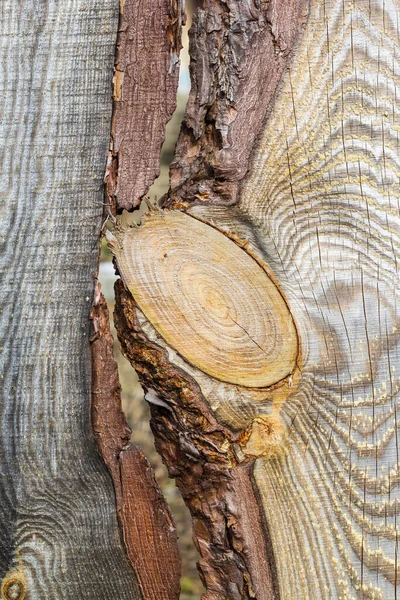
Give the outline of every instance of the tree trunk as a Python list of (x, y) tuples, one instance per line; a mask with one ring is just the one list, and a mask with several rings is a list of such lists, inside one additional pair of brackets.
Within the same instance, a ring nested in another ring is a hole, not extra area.
[(171, 173), (171, 188), (160, 209), (147, 216), (137, 230), (118, 225), (110, 241), (123, 282), (117, 285), (117, 325), (123, 349), (138, 371), (152, 409), (152, 425), (158, 448), (192, 512), (194, 535), (201, 557), (199, 569), (207, 588), (205, 600), (250, 598), (292, 600), (337, 599), (394, 600), (398, 595), (398, 468), (397, 411), (399, 356), (398, 266), (400, 235), (399, 192), (399, 3), (378, 1), (311, 0), (308, 7), (299, 0), (266, 3), (206, 0), (196, 13), (191, 34), (192, 89)]
[[(179, 563), (173, 522), (150, 473), (150, 467), (138, 450), (127, 444), (130, 432), (120, 411), (119, 389), (108, 331), (107, 315), (96, 281), (100, 235), (104, 218), (104, 179), (112, 113), (112, 77), (119, 18), (118, 0), (40, 0), (1, 0), (0, 43), (2, 117), (0, 128), (2, 155), (2, 204), (1, 215), (2, 271), (1, 331), (3, 396), (1, 401), (0, 502), (2, 522), (0, 537), (1, 594), (4, 599), (105, 599), (178, 598)], [(90, 396), (94, 396), (92, 418), (100, 449), (114, 479), (114, 488), (107, 468), (99, 453), (90, 425)], [(135, 43), (134, 33), (142, 35), (148, 23), (139, 23), (130, 29), (130, 43)], [(162, 22), (163, 44), (167, 35)], [(117, 510), (122, 529), (121, 535), (117, 519)]]

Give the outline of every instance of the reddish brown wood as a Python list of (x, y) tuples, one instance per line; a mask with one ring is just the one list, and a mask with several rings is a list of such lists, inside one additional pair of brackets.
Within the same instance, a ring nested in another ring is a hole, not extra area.
[(121, 389), (119, 381), (117, 365), (113, 355), (113, 339), (109, 330), (109, 314), (106, 301), (101, 292), (100, 284), (98, 282), (95, 289), (95, 296), (91, 312), (93, 331), (91, 342), (92, 372), (92, 402), (91, 407), (93, 431), (97, 439), (100, 452), (110, 471), (113, 478), (117, 502), (117, 510), (120, 510), (122, 500), (119, 459), (120, 452), (129, 443), (131, 431), (121, 407)]
[(164, 204), (179, 206), (194, 202), (209, 202), (221, 204), (231, 204), (236, 202), (240, 182), (248, 171), (250, 154), (265, 116), (271, 105), (273, 98), (307, 15), (306, 0), (275, 0), (260, 2), (256, 0), (205, 0), (202, 8), (195, 13), (190, 33), (191, 77), (191, 90), (183, 124), (171, 170), (171, 186), (169, 198)]
[(165, 127), (175, 110), (179, 71), (179, 54), (181, 47), (181, 30), (183, 15), (181, 0), (123, 0), (121, 4), (121, 14), (115, 65), (114, 88), (114, 111), (111, 146), (106, 177), (107, 193), (110, 204), (119, 211), (123, 209), (132, 210), (139, 205), (140, 201), (159, 173), (161, 147), (164, 139)]
[(100, 452), (111, 473), (116, 495), (118, 515), (122, 531), (126, 552), (138, 579), (145, 600), (175, 600), (179, 597), (181, 566), (174, 521), (168, 507), (154, 478), (151, 467), (141, 451), (129, 442), (131, 432), (121, 408), (120, 387), (116, 362), (113, 356), (113, 339), (109, 330), (109, 317), (107, 305), (98, 285), (96, 287), (95, 298), (91, 313), (93, 332), (91, 343), (92, 363), (92, 424)]
[(151, 405), (151, 425), (155, 436), (156, 446), (168, 468), (170, 476), (174, 478), (192, 514), (194, 539), (200, 554), (199, 571), (207, 590), (202, 600), (241, 600), (253, 598), (260, 600), (273, 600), (274, 596), (267, 534), (258, 509), (251, 482), (251, 462), (238, 463), (233, 445), (238, 442), (240, 436), (218, 422), (209, 408), (196, 382), (167, 360), (166, 351), (149, 340), (141, 329), (135, 314), (136, 303), (119, 279), (116, 284), (116, 306), (114, 318), (124, 353), (136, 369)]
[(123, 535), (129, 558), (135, 567), (143, 594), (144, 600), (175, 600), (179, 598), (180, 586), (181, 564), (174, 521), (171, 513), (154, 478), (153, 470), (142, 451), (131, 443), (120, 455), (121, 478), (122, 488), (122, 504), (120, 516), (123, 525)]

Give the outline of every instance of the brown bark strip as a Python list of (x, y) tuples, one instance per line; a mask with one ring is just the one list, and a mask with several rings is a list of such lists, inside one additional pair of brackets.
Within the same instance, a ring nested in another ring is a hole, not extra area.
[(265, 536), (250, 479), (250, 463), (238, 464), (232, 445), (238, 442), (240, 434), (235, 434), (217, 421), (208, 407), (196, 382), (178, 368), (168, 362), (165, 350), (148, 340), (141, 329), (135, 314), (136, 305), (131, 295), (120, 280), (116, 282), (116, 298), (115, 321), (123, 352), (137, 371), (151, 406), (152, 418), (151, 425), (155, 436), (157, 449), (168, 468), (170, 476), (174, 478), (192, 514), (194, 539), (200, 553), (199, 571), (207, 590), (202, 600), (240, 600), (254, 598), (261, 600), (273, 600), (274, 595)]
[(120, 518), (124, 525), (123, 530), (124, 540), (128, 553), (129, 558), (136, 568), (143, 595), (146, 600), (158, 600), (163, 599), (170, 600), (179, 598), (180, 588), (181, 562), (177, 542), (177, 535), (172, 515), (154, 478), (152, 467), (141, 450), (131, 443), (120, 455), (121, 480), (122, 488), (122, 504)]
[(236, 202), (240, 183), (248, 170), (251, 151), (295, 44), (299, 32), (306, 19), (306, 0), (273, 0), (261, 2), (254, 0), (205, 0), (203, 7), (197, 10), (190, 33), (191, 77), (191, 90), (183, 124), (171, 170), (171, 187), (167, 204), (178, 206), (193, 202), (209, 202), (221, 204), (232, 204)]
[(129, 442), (131, 435), (131, 431), (121, 407), (121, 389), (119, 381), (117, 365), (113, 355), (113, 339), (109, 330), (109, 314), (105, 298), (101, 292), (100, 285), (97, 281), (91, 315), (93, 333), (91, 341), (92, 375), (92, 400), (91, 411), (93, 432), (97, 440), (100, 453), (111, 473), (115, 489), (118, 513), (121, 509), (122, 502), (119, 457), (122, 450)]
[(113, 356), (113, 339), (109, 330), (109, 316), (106, 302), (97, 283), (91, 314), (93, 333), (91, 341), (92, 367), (92, 426), (102, 456), (110, 471), (114, 483), (117, 505), (117, 511), (122, 530), (126, 551), (138, 579), (145, 600), (176, 600), (179, 596), (181, 568), (175, 526), (169, 509), (154, 478), (151, 467), (142, 452), (129, 442), (131, 432), (121, 407), (120, 387), (116, 362)]
[(109, 203), (119, 212), (136, 208), (154, 180), (159, 175), (161, 146), (164, 140), (165, 127), (176, 107), (176, 96), (179, 74), (179, 54), (181, 47), (181, 28), (184, 17), (181, 0), (143, 0), (139, 2), (132, 0), (121, 0), (121, 15), (115, 64), (114, 87), (114, 110), (111, 146), (106, 175), (107, 194)]

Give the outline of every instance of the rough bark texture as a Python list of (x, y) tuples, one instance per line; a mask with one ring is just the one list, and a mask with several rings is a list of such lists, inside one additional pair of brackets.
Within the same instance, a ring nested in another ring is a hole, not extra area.
[(195, 13), (190, 33), (190, 52), (191, 90), (183, 124), (171, 170), (171, 190), (164, 204), (177, 206), (193, 202), (212, 202), (222, 204), (231, 204), (237, 202), (239, 185), (249, 168), (249, 158), (259, 131), (295, 44), (299, 30), (306, 21), (307, 5), (306, 0), (272, 0), (268, 2), (228, 0), (206, 0)]
[(2, 204), (0, 209), (2, 257), (1, 342), (2, 399), (0, 405), (0, 505), (2, 525), (0, 531), (0, 572), (3, 597), (38, 599), (139, 600), (142, 595), (120, 539), (112, 481), (97, 451), (90, 425), (90, 385), (89, 316), (98, 257), (98, 241), (103, 215), (103, 179), (108, 147), (111, 112), (112, 73), (119, 8), (115, 0), (24, 1), (2, 0), (0, 15), (0, 87), (2, 118), (0, 127)]
[(107, 305), (104, 297), (101, 292), (100, 284), (96, 283), (94, 299), (90, 315), (92, 322), (91, 351), (92, 365), (92, 393), (91, 416), (93, 431), (98, 443), (100, 452), (112, 476), (115, 490), (118, 513), (121, 509), (122, 501), (120, 458), (121, 451), (128, 445), (131, 435), (131, 431), (121, 407), (121, 389), (119, 381), (117, 365), (113, 355), (113, 340), (109, 328), (109, 317)]
[[(273, 2), (257, 7), (243, 2), (206, 2), (196, 16), (192, 43), (194, 87), (172, 171), (171, 193), (162, 206), (178, 208), (243, 240), (243, 245), (269, 266), (279, 284), (297, 328), (302, 351), (301, 373), (285, 398), (277, 404), (267, 391), (263, 396), (228, 384), (197, 368), (157, 333), (157, 311), (148, 317), (120, 290), (119, 325), (125, 351), (134, 363), (153, 403), (153, 426), (160, 448), (194, 515), (194, 531), (202, 557), (200, 564), (208, 589), (205, 598), (247, 598), (263, 598), (271, 592), (267, 582), (257, 588), (257, 557), (244, 553), (242, 548), (261, 548), (269, 558), (275, 593), (285, 600), (396, 600), (400, 595), (399, 542), (399, 468), (398, 416), (400, 347), (399, 278), (400, 233), (399, 153), (400, 91), (399, 0), (310, 0), (307, 21), (284, 71), (281, 56), (260, 53), (266, 64), (277, 64), (277, 71), (258, 64), (261, 41), (303, 21), (301, 4)], [(182, 289), (188, 316), (198, 295), (206, 291), (212, 299), (217, 276), (204, 268), (202, 280)], [(248, 24), (278, 23), (280, 14), (286, 17), (278, 28), (267, 26), (256, 34), (240, 37)], [(246, 456), (263, 448), (254, 441), (262, 441), (266, 448), (256, 457), (250, 480), (245, 477)], [(205, 304), (204, 338), (213, 330), (213, 314)], [(148, 280), (149, 290), (163, 295), (162, 276)], [(230, 526), (232, 501), (240, 533), (239, 543)], [(255, 524), (256, 540), (249, 540), (249, 523)], [(255, 136), (266, 109), (267, 116), (255, 145)], [(230, 96), (245, 91), (233, 107)], [(234, 317), (235, 311), (227, 301), (223, 308)], [(247, 499), (251, 489), (255, 489), (256, 501)], [(254, 144), (249, 174), (247, 159)], [(257, 119), (253, 111), (263, 106)], [(261, 511), (258, 521), (254, 501)]]
[[(201, 557), (199, 564), (200, 574), (207, 589), (204, 600), (256, 598), (266, 600), (273, 598), (271, 574), (268, 557), (268, 545), (249, 477), (250, 463), (245, 461), (240, 465), (235, 453), (235, 446), (239, 450), (240, 435), (232, 432), (217, 421), (208, 407), (195, 381), (169, 362), (165, 350), (156, 344), (151, 343), (141, 328), (135, 313), (137, 306), (120, 280), (116, 284), (116, 298), (115, 321), (124, 354), (136, 367), (152, 411), (152, 425), (157, 447), (192, 513), (194, 539)], [(251, 520), (251, 531), (246, 530)]]
[(181, 568), (175, 526), (172, 516), (156, 482), (150, 465), (142, 452), (132, 444), (129, 443), (131, 432), (121, 408), (120, 387), (116, 362), (113, 356), (113, 346), (114, 342), (109, 330), (109, 316), (106, 302), (97, 286), (91, 314), (93, 333), (91, 345), (92, 357), (92, 421), (93, 429), (99, 445), (99, 449), (112, 475), (117, 501), (117, 511), (123, 535), (126, 552), (138, 578), (143, 597), (147, 600), (176, 600), (179, 596)]
[(122, 490), (122, 502), (120, 516), (123, 528), (124, 541), (130, 561), (134, 565), (143, 594), (143, 598), (147, 600), (175, 600), (179, 599), (180, 587), (181, 563), (179, 554), (175, 524), (171, 513), (154, 477), (152, 467), (141, 450), (131, 444), (120, 453), (120, 459)]
[[(274, 565), (265, 519), (253, 493), (251, 460), (246, 455), (246, 442), (252, 438), (252, 421), (244, 419), (230, 427), (222, 426), (212, 413), (197, 383), (180, 369), (172, 365), (163, 349), (149, 339), (141, 328), (134, 311), (134, 305), (129, 293), (121, 285), (117, 288), (116, 323), (124, 352), (134, 365), (147, 392), (146, 398), (152, 403), (152, 424), (157, 446), (193, 515), (194, 538), (201, 556), (199, 568), (208, 592), (203, 597), (208, 600), (254, 598), (265, 600), (278, 597), (278, 591), (272, 580)], [(272, 2), (260, 6), (255, 3), (207, 1), (196, 13), (191, 33), (191, 63), (192, 89), (171, 173), (171, 193), (163, 205), (178, 207), (204, 203), (231, 204), (237, 201), (239, 185), (247, 171), (250, 153), (306, 17), (304, 2), (294, 0), (288, 3)], [(125, 136), (125, 122), (114, 121), (114, 135)], [(119, 179), (135, 180), (136, 172), (118, 170)]]
[(139, 2), (124, 0), (121, 4), (121, 15), (115, 64), (114, 87), (114, 110), (111, 145), (106, 178), (108, 199), (111, 206), (119, 212), (124, 209), (131, 210), (138, 207), (140, 200), (158, 175), (160, 166), (160, 153), (165, 133), (165, 127), (176, 107), (176, 97), (179, 75), (179, 54), (181, 47), (181, 28), (184, 15), (181, 0), (146, 0)]

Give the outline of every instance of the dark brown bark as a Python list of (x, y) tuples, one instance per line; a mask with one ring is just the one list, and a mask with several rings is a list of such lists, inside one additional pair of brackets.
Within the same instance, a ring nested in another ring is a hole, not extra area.
[[(159, 160), (166, 124), (175, 110), (179, 70), (179, 53), (181, 46), (182, 6), (180, 0), (165, 0), (137, 2), (126, 0), (121, 2), (121, 10), (114, 71), (114, 105), (110, 149), (105, 180), (107, 203), (113, 213), (135, 209), (159, 173)], [(120, 387), (116, 363), (113, 356), (113, 342), (109, 329), (107, 306), (98, 286), (91, 315), (94, 330), (92, 342), (92, 427), (98, 443), (99, 450), (111, 473), (116, 495), (118, 516), (127, 555), (136, 573), (144, 598), (153, 599), (175, 599), (179, 596), (181, 567), (173, 518), (153, 476), (151, 467), (141, 451), (129, 443), (131, 432), (121, 408)]]
[(151, 423), (157, 447), (192, 513), (194, 540), (201, 556), (199, 563), (200, 574), (207, 589), (204, 600), (256, 598), (266, 600), (274, 597), (265, 531), (251, 484), (251, 462), (239, 463), (235, 453), (235, 446), (239, 444), (240, 434), (232, 432), (217, 421), (208, 407), (196, 382), (168, 361), (164, 349), (149, 341), (142, 331), (135, 315), (136, 303), (119, 280), (116, 284), (116, 301), (115, 322), (124, 353), (136, 369), (147, 393), (146, 397), (151, 405), (152, 419)]
[(108, 202), (119, 211), (123, 209), (132, 210), (137, 207), (150, 186), (159, 173), (161, 147), (164, 139), (165, 127), (176, 107), (176, 96), (179, 74), (179, 54), (181, 47), (181, 28), (184, 17), (181, 0), (146, 0), (139, 2), (126, 0), (120, 4), (122, 6), (115, 64), (114, 87), (114, 110), (111, 145), (106, 178)]
[(94, 302), (91, 312), (93, 334), (91, 343), (92, 361), (92, 422), (93, 430), (98, 442), (99, 450), (111, 473), (116, 494), (117, 510), (127, 554), (137, 576), (143, 596), (146, 600), (176, 600), (179, 596), (181, 567), (175, 525), (169, 509), (154, 478), (151, 466), (141, 451), (129, 442), (131, 432), (121, 408), (120, 387), (116, 362), (113, 356), (113, 339), (109, 330), (109, 318), (107, 304), (97, 284)]
[(196, 12), (190, 33), (191, 77), (191, 90), (183, 124), (171, 170), (171, 183), (170, 194), (164, 205), (179, 206), (194, 202), (209, 202), (221, 204), (232, 204), (237, 200), (240, 183), (248, 171), (250, 155), (264, 118), (271, 105), (276, 90), (307, 15), (307, 0), (273, 0), (267, 2), (228, 0), (206, 0), (203, 7)]
[[(269, 600), (279, 595), (273, 581), (274, 568), (265, 520), (261, 515), (252, 484), (252, 463), (240, 453), (240, 432), (235, 432), (220, 424), (210, 410), (196, 381), (168, 362), (166, 352), (147, 338), (138, 323), (134, 312), (135, 302), (120, 282), (117, 286), (115, 319), (123, 351), (136, 369), (151, 405), (153, 430), (157, 447), (192, 513), (194, 539), (200, 553), (199, 570), (207, 589), (204, 600), (255, 598)], [(270, 2), (206, 0), (196, 13), (190, 35), (191, 70), (192, 88), (171, 172), (170, 193), (163, 201), (164, 207), (184, 208), (193, 203), (233, 204), (237, 200), (240, 183), (248, 171), (250, 154), (307, 15), (305, 0), (290, 0), (284, 3), (274, 0)], [(156, 102), (148, 107), (148, 90), (138, 97), (130, 69), (149, 71), (149, 65), (156, 53), (153, 46), (148, 57), (133, 54), (129, 61), (129, 36), (122, 26), (116, 80), (120, 82), (120, 71), (124, 71), (122, 94), (117, 84), (115, 116), (113, 127), (115, 175), (109, 177), (109, 196), (116, 200), (117, 210), (136, 207), (155, 173), (154, 163), (162, 135), (154, 138), (154, 129), (147, 127), (154, 139), (150, 148), (147, 138), (145, 115), (151, 110), (154, 127), (162, 128), (170, 114), (169, 104), (160, 111), (159, 102), (164, 102), (171, 90), (157, 82)], [(159, 66), (177, 42), (168, 47), (162, 44)], [(143, 17), (137, 13), (128, 16), (132, 23)], [(143, 10), (155, 11), (146, 1)], [(152, 87), (157, 78), (151, 77)], [(129, 147), (130, 158), (125, 158)], [(150, 162), (147, 153), (151, 149)]]
[(120, 513), (122, 502), (122, 496), (119, 457), (122, 450), (129, 442), (131, 435), (131, 431), (121, 407), (121, 390), (116, 362), (113, 355), (113, 339), (109, 330), (109, 314), (105, 299), (101, 292), (100, 284), (97, 283), (95, 291), (94, 301), (91, 311), (91, 316), (93, 331), (91, 342), (92, 374), (92, 397), (91, 414), (93, 431), (98, 443), (99, 451), (108, 467), (113, 479), (117, 503), (117, 509)]
[(120, 519), (122, 523), (124, 540), (130, 561), (134, 565), (145, 600), (175, 600), (179, 598), (180, 588), (181, 562), (178, 548), (175, 524), (168, 506), (155, 480), (152, 467), (141, 450), (132, 444), (123, 449), (120, 455), (120, 472), (122, 488), (122, 502), (120, 514)]

